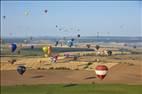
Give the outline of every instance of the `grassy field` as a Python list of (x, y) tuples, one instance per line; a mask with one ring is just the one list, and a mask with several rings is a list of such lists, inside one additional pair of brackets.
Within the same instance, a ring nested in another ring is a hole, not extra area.
[(18, 86), (2, 86), (1, 89), (1, 94), (142, 94), (142, 85), (130, 85), (114, 84), (78, 84), (80, 85), (76, 84), (67, 84), (65, 85), (61, 84), (55, 85), (51, 84), (53, 85), (34, 85), (24, 86), (26, 85)]

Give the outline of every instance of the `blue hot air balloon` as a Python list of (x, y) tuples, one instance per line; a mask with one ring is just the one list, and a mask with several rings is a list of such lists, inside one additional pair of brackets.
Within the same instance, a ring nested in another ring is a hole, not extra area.
[(70, 47), (74, 46), (73, 45), (73, 41), (72, 40), (68, 40), (70, 41), (67, 41), (67, 45)]
[(17, 46), (15, 43), (12, 43), (11, 46), (11, 52), (14, 52), (16, 50)]

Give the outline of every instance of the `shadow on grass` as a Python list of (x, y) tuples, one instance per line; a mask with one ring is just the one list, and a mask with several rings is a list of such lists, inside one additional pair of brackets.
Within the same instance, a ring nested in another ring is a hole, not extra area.
[(92, 76), (90, 77), (84, 78), (87, 79), (95, 79), (97, 77)]
[(35, 76), (30, 77), (32, 78), (43, 78), (45, 76), (41, 75), (37, 75)]
[(64, 85), (64, 87), (68, 87), (77, 86), (79, 84), (66, 84), (68, 85)]

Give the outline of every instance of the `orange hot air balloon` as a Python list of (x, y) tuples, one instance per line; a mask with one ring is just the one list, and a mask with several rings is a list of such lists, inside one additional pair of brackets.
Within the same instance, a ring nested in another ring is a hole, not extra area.
[(48, 56), (51, 56), (52, 52), (52, 46), (49, 46), (48, 49)]

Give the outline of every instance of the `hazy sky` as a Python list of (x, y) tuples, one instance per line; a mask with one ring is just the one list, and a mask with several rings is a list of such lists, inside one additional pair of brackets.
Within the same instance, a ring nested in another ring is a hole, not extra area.
[[(100, 36), (140, 36), (142, 28), (141, 24), (142, 20), (141, 18), (142, 14), (142, 1), (1, 1), (1, 36), (4, 37), (17, 37), (39, 36), (76, 36), (77, 34), (81, 34), (81, 36), (96, 36), (96, 35), (98, 31)], [(47, 14), (43, 11), (48, 10)], [(2, 17), (5, 16), (5, 19)]]

